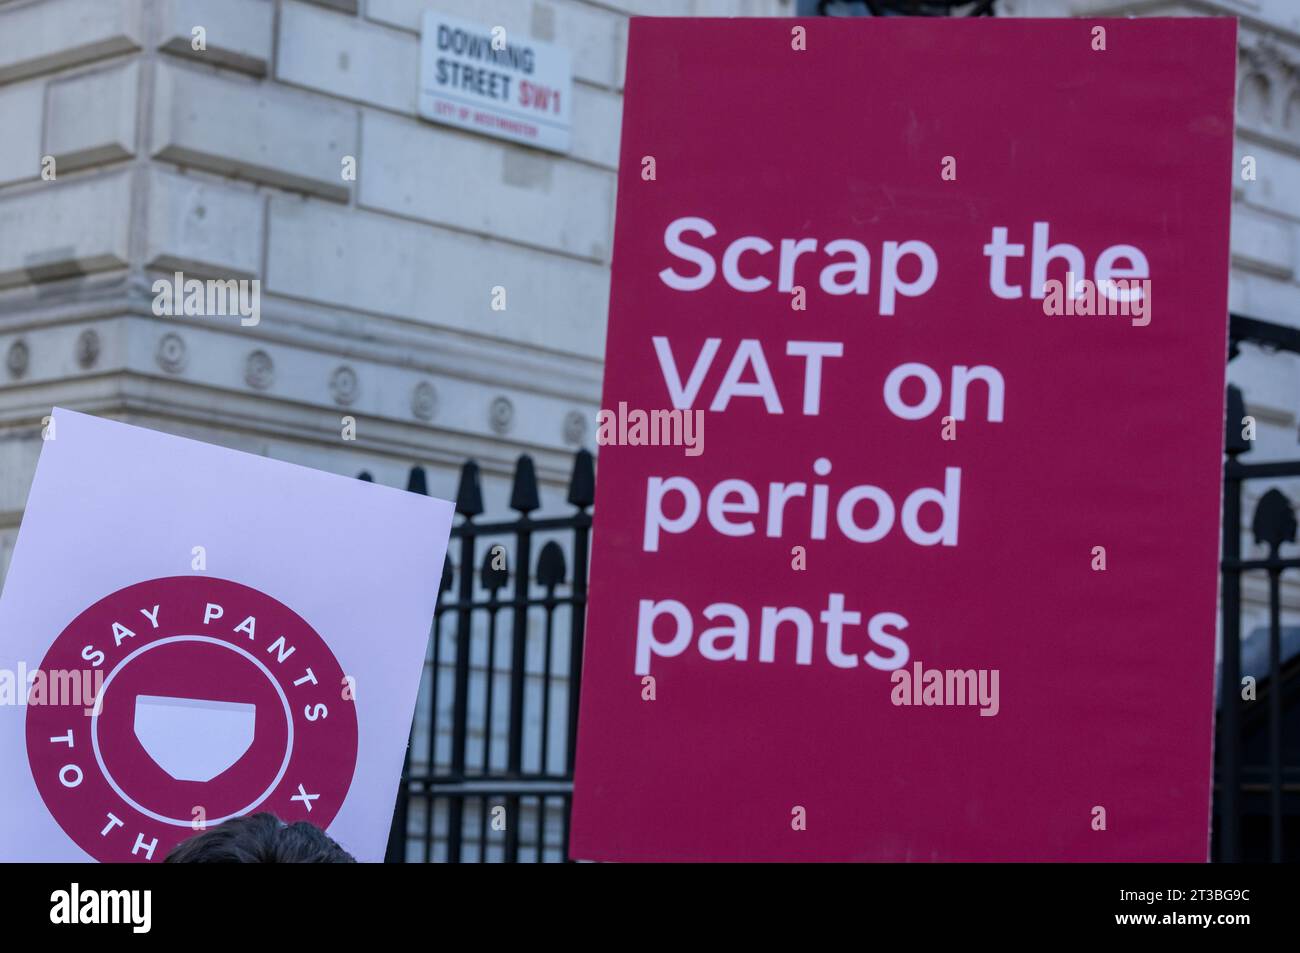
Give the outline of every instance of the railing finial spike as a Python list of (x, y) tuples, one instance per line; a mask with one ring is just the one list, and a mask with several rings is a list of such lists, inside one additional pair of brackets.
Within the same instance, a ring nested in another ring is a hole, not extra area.
[(1287, 496), (1275, 487), (1265, 493), (1257, 503), (1252, 523), (1252, 530), (1257, 543), (1266, 543), (1275, 555), (1282, 543), (1295, 542), (1297, 532), (1297, 519), (1291, 502)]
[(540, 503), (534, 463), (530, 455), (524, 454), (519, 457), (516, 466), (510, 504), (511, 509), (524, 514), (528, 514), (540, 508)]
[(581, 449), (576, 453), (567, 498), (569, 503), (580, 508), (590, 507), (594, 502), (594, 457), (587, 449)]
[(1243, 434), (1243, 420), (1246, 414), (1242, 391), (1234, 385), (1227, 385), (1226, 405), (1225, 440), (1225, 453), (1233, 457), (1251, 450), (1253, 444)]
[(555, 541), (551, 540), (544, 545), (539, 556), (536, 573), (536, 581), (549, 591), (553, 591), (556, 587), (564, 582), (567, 568), (563, 550)]
[(462, 469), (456, 499), (456, 512), (467, 517), (473, 517), (479, 515), (484, 511), (479, 476), (479, 468), (475, 460), (471, 459), (466, 461)]

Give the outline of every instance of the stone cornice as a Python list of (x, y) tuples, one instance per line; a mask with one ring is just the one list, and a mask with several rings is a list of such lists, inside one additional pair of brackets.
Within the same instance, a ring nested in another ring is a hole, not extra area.
[(185, 317), (155, 317), (152, 312), (151, 276), (141, 272), (127, 277), (122, 272), (14, 288), (0, 294), (0, 334), (9, 335), (128, 314), (173, 327), (177, 331), (220, 335), (239, 348), (259, 341), (339, 359), (355, 359), (406, 371), (441, 375), (540, 396), (594, 403), (600, 399), (601, 364), (588, 358), (533, 348), (489, 338), (478, 338), (420, 322), (353, 311), (266, 294), (262, 296), (261, 323), (255, 327), (241, 328), (237, 318)]

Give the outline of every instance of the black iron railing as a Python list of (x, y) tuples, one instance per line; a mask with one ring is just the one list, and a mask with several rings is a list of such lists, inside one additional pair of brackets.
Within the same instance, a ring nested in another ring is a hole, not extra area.
[[(510, 504), (514, 518), (484, 523), (478, 468), (472, 461), (463, 467), (456, 505), (462, 521), (453, 528), (417, 716), (387, 852), (390, 862), (562, 860), (566, 859), (594, 481), (594, 459), (584, 450), (577, 455), (566, 499), (573, 511), (560, 517), (534, 518), (541, 505), (532, 461), (521, 456), (515, 471)], [(1240, 460), (1252, 447), (1243, 434), (1244, 405), (1239, 390), (1228, 388), (1223, 520), (1222, 642), (1216, 752), (1214, 860), (1300, 860), (1300, 640), (1289, 655), (1281, 615), (1282, 573), (1300, 568), (1300, 559), (1282, 556), (1282, 546), (1296, 539), (1296, 520), (1291, 502), (1276, 486), (1261, 495), (1250, 518), (1254, 539), (1268, 549), (1266, 557), (1242, 558), (1244, 486), (1300, 476), (1300, 460), (1253, 464)], [(1300, 354), (1300, 330), (1232, 315), (1230, 360), (1243, 342)], [(1242, 579), (1248, 573), (1264, 573), (1268, 584), (1268, 626), (1253, 639), (1242, 637)], [(1261, 661), (1249, 666), (1254, 688), (1243, 692), (1243, 648)], [(413, 469), (408, 489), (425, 493), (424, 473)]]
[[(1296, 541), (1296, 518), (1291, 500), (1276, 486), (1259, 496), (1250, 524), (1255, 543), (1268, 549), (1266, 557), (1243, 559), (1241, 550), (1243, 497), (1246, 484), (1300, 477), (1300, 460), (1249, 464), (1239, 458), (1252, 450), (1242, 392), (1229, 386), (1226, 411), (1221, 610), (1222, 614), (1222, 652), (1218, 712), (1213, 859), (1224, 861), (1300, 859), (1300, 706), (1296, 705), (1300, 652), (1287, 656), (1281, 614), (1282, 572), (1300, 568), (1300, 559), (1282, 557), (1282, 545)], [(1267, 652), (1251, 652), (1265, 663), (1243, 674), (1243, 648), (1251, 648), (1242, 639), (1242, 582), (1244, 573), (1265, 573), (1268, 586)], [(1300, 330), (1237, 315), (1231, 315), (1229, 361), (1236, 357), (1243, 342), (1300, 355)]]
[[(388, 861), (473, 861), (564, 860), (567, 853), (586, 593), (594, 475), (593, 455), (584, 450), (577, 453), (566, 499), (574, 511), (559, 517), (536, 518), (541, 503), (532, 459), (524, 455), (517, 461), (510, 502), (515, 518), (478, 523), (484, 510), (477, 463), (463, 466), (455, 507), (462, 520), (452, 529), (423, 685), (389, 842)], [(425, 493), (424, 473), (413, 469), (408, 489)]]

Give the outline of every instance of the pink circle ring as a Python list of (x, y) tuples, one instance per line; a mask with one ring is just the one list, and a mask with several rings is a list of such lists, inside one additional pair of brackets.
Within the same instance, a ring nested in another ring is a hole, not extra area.
[[(160, 861), (173, 846), (201, 829), (256, 810), (269, 811), (287, 823), (303, 820), (328, 829), (347, 797), (357, 765), (359, 727), (349, 681), (325, 639), (303, 618), (273, 597), (245, 584), (203, 575), (150, 579), (107, 594), (79, 614), (52, 637), (39, 671), (59, 689), (38, 697), (34, 682), (26, 710), (26, 750), (36, 790), (55, 821), (78, 847), (98, 861)], [(98, 680), (93, 699), (60, 697), (68, 685), (86, 682), (75, 675)], [(221, 719), (239, 714), (228, 734)], [(194, 820), (176, 816), (193, 804)], [(171, 719), (178, 714), (185, 719), (183, 731)], [(221, 816), (208, 820), (203, 804)], [(197, 720), (185, 713), (203, 709)]]
[(91, 722), (91, 739), (96, 761), (110, 787), (125, 801), (142, 814), (160, 822), (187, 828), (192, 827), (193, 819), (176, 819), (159, 814), (141, 805), (122, 790), (104, 761), (99, 742), (99, 717), (103, 707), (103, 700), (113, 680), (122, 668), (143, 653), (164, 645), (185, 642), (200, 642), (214, 644), (234, 651), (253, 663), (270, 681), (282, 702), (288, 727), (288, 737), (284, 757), (276, 776), (263, 793), (245, 807), (220, 818), (206, 820), (209, 827), (250, 812), (269, 797), (280, 783), (289, 767), (293, 746), (293, 719), (285, 693), (268, 668), (258, 659), (240, 647), (207, 636), (173, 636), (150, 643), (134, 651), (119, 662), (105, 680), (98, 693)]

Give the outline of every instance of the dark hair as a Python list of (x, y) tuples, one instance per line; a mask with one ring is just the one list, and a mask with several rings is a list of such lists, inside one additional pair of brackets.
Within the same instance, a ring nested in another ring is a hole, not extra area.
[(165, 863), (356, 863), (354, 858), (316, 826), (302, 821), (287, 825), (270, 813), (263, 812), (232, 819), (190, 838), (174, 847), (165, 858)]

